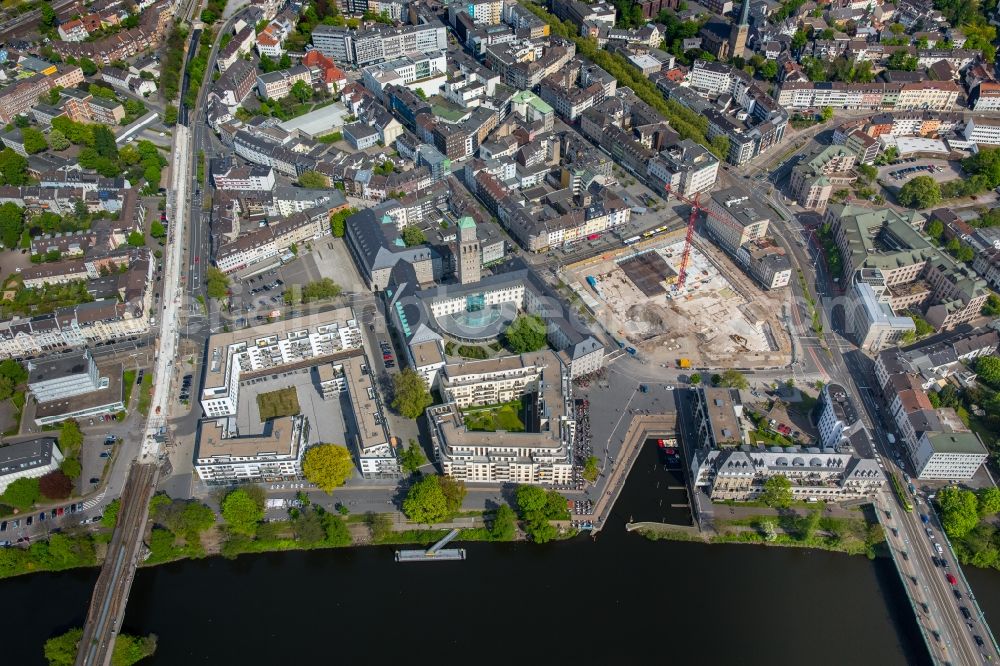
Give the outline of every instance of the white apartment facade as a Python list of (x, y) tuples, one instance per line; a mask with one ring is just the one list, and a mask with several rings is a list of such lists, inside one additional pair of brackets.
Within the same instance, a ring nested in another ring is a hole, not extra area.
[(351, 308), (342, 308), (313, 316), (301, 317), (234, 332), (218, 334), (211, 337), (208, 344), (210, 359), (200, 402), (206, 416), (217, 418), (235, 416), (237, 409), (241, 377), (247, 374), (268, 371), (280, 372), (282, 366), (362, 348), (362, 337), (360, 328)]

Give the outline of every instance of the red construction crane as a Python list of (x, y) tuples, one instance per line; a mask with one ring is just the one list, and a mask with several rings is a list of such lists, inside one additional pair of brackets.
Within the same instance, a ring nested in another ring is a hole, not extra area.
[(682, 202), (687, 203), (691, 208), (687, 226), (684, 246), (678, 273), (677, 286), (678, 291), (685, 286), (693, 236), (699, 212), (703, 212), (742, 233), (743, 229), (728, 219), (716, 214), (700, 204), (700, 193), (696, 193), (695, 197), (692, 199), (671, 191), (671, 187), (668, 182), (665, 186), (668, 198), (671, 194)]

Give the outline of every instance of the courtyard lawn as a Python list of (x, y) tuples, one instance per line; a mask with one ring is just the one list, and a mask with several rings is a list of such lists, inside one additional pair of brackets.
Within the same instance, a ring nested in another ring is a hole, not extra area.
[(274, 418), (299, 414), (300, 410), (295, 386), (270, 392), (259, 394), (257, 400), (261, 421)]
[(473, 359), (485, 359), (489, 357), (489, 353), (483, 348), (479, 346), (463, 345), (457, 348), (458, 354), (463, 357)]
[(463, 414), (466, 427), (471, 431), (489, 431), (523, 432), (527, 429), (520, 416), (522, 405), (520, 400), (502, 404), (480, 407), (474, 407), (466, 409)]

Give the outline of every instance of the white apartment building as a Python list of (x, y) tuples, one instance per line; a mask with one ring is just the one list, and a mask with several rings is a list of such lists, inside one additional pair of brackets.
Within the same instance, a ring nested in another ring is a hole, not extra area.
[(536, 391), (546, 363), (556, 361), (546, 351), (516, 356), (506, 356), (500, 358), (446, 365), (441, 376), (441, 391), (446, 402), (454, 402), (460, 409), (475, 405), (484, 405), (505, 403), (518, 398), (522, 395)]
[(363, 69), (362, 82), (365, 87), (381, 97), (385, 88), (390, 85), (398, 85), (421, 91), (428, 96), (438, 93), (446, 81), (447, 61), (444, 51), (423, 54), (414, 53), (392, 60), (368, 66)]
[(236, 415), (241, 380), (255, 375), (278, 372), (283, 366), (363, 348), (361, 330), (351, 308), (340, 308), (329, 312), (276, 322), (263, 326), (210, 336), (208, 344), (209, 361), (201, 396), (201, 407), (209, 418), (227, 417)]
[(216, 173), (212, 175), (216, 190), (237, 191), (272, 191), (275, 186), (275, 179), (273, 169), (267, 166), (251, 166), (249, 167), (232, 167), (224, 173)]
[(241, 435), (230, 428), (233, 420), (221, 418), (203, 422), (200, 426), (194, 466), (200, 480), (210, 485), (225, 485), (248, 482), (275, 481), (300, 478), (302, 474), (302, 459), (309, 442), (310, 424), (305, 416), (298, 415), (273, 419), (266, 423), (263, 434)]
[(446, 376), (465, 377), (468, 382), (442, 391), (456, 390), (468, 406), (487, 404), (497, 400), (511, 400), (524, 397), (533, 402), (525, 432), (471, 431), (466, 427), (462, 409), (454, 399), (426, 411), (434, 445), (445, 474), (468, 483), (525, 483), (545, 485), (564, 485), (572, 480), (572, 445), (575, 432), (571, 379), (555, 353), (548, 351), (513, 357), (508, 364), (503, 358), (492, 371), (483, 366), (467, 374), (454, 364), (445, 365), (442, 376), (442, 387)]
[(1000, 119), (976, 116), (969, 119), (964, 132), (964, 136), (966, 140), (972, 143), (990, 145), (1000, 145)]
[(857, 411), (845, 388), (839, 384), (831, 383), (824, 386), (821, 395), (823, 405), (818, 422), (820, 439), (824, 447), (834, 449), (838, 448), (845, 437), (846, 431), (859, 421)]
[(354, 355), (344, 360), (342, 368), (346, 380), (354, 425), (351, 435), (358, 457), (359, 465), (362, 475), (366, 478), (395, 478), (400, 476), (401, 470), (395, 450), (391, 442), (385, 417), (382, 412), (373, 381), (373, 374), (367, 370), (364, 355)]
[(989, 454), (975, 432), (926, 432), (921, 435), (914, 453), (914, 461), (918, 479), (927, 479), (967, 480), (973, 477)]

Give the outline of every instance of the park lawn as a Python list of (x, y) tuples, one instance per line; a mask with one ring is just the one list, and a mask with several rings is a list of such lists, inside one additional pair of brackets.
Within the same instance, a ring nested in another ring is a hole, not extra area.
[(123, 372), (124, 399), (124, 403), (126, 410), (129, 407), (132, 390), (135, 383), (136, 371), (134, 370), (127, 370)]
[(139, 411), (143, 416), (147, 416), (149, 411), (152, 395), (151, 391), (153, 378), (153, 372), (147, 372), (143, 377), (140, 387), (140, 391), (138, 401), (138, 407)]
[(520, 417), (522, 405), (520, 400), (502, 404), (468, 409), (463, 414), (466, 426), (470, 431), (482, 431), (493, 432), (497, 431), (516, 432), (524, 432), (526, 428)]
[(257, 400), (261, 421), (279, 417), (300, 414), (300, 409), (297, 397), (297, 391), (293, 386), (280, 390), (259, 394)]

